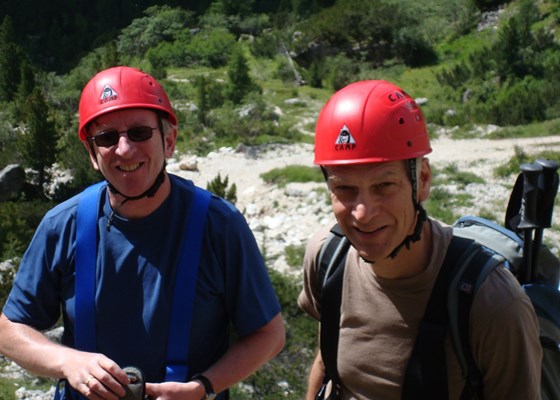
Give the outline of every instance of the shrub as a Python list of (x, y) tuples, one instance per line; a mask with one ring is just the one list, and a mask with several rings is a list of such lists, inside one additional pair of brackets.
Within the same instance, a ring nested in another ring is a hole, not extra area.
[(22, 256), (30, 241), (38, 224), (48, 209), (52, 207), (54, 203), (35, 200), (36, 201), (0, 202), (0, 260), (15, 258)]
[(285, 255), (287, 263), (290, 267), (300, 267), (303, 265), (303, 261), (305, 250), (305, 245), (288, 245), (285, 249)]
[(223, 180), (219, 173), (213, 180), (209, 182), (207, 186), (207, 190), (229, 201), (234, 204), (237, 202), (237, 196), (236, 192), (237, 188), (235, 182), (229, 187), (229, 178), (227, 175)]
[(326, 76), (330, 87), (335, 91), (340, 89), (352, 82), (356, 80), (356, 77), (360, 71), (359, 65), (354, 61), (341, 54), (336, 56), (328, 58), (326, 61)]
[(269, 274), (280, 303), (286, 327), (286, 343), (282, 352), (276, 357), (248, 378), (244, 380), (243, 385), (249, 385), (252, 390), (244, 391), (239, 385), (232, 390), (232, 398), (239, 399), (278, 399), (297, 400), (303, 398), (306, 390), (308, 370), (314, 358), (317, 341), (317, 322), (303, 312), (297, 305), (296, 300), (301, 290), (301, 279), (270, 269)]
[(143, 57), (146, 51), (157, 46), (162, 42), (173, 42), (178, 34), (182, 34), (184, 30), (192, 21), (194, 13), (180, 8), (172, 8), (168, 6), (153, 6), (146, 9), (144, 13), (145, 17), (134, 19), (131, 24), (122, 30), (117, 41), (117, 48), (119, 53), (123, 56), (131, 58), (138, 57)]
[(229, 60), (231, 52), (235, 44), (235, 37), (224, 28), (216, 28), (209, 30), (203, 30), (196, 34), (186, 46), (185, 51), (185, 59), (193, 63), (216, 68), (226, 65)]
[(532, 77), (527, 77), (521, 81), (512, 83), (505, 86), (497, 93), (493, 104), (491, 108), (491, 113), (495, 118), (495, 122), (500, 125), (519, 125), (528, 123), (537, 120), (544, 120), (546, 116), (546, 110), (548, 105), (548, 101), (546, 97), (548, 83), (537, 80)]
[(237, 46), (233, 52), (227, 67), (227, 73), (228, 79), (224, 91), (225, 98), (236, 104), (240, 104), (245, 97), (252, 92), (261, 93), (263, 89), (254, 82), (250, 75), (249, 67), (247, 59), (243, 53), (243, 49), (241, 46)]
[(452, 223), (460, 216), (453, 211), (454, 208), (455, 196), (449, 193), (445, 188), (438, 186), (431, 188), (430, 196), (424, 205), (428, 215), (449, 224)]
[(298, 165), (292, 165), (281, 168), (275, 168), (265, 173), (261, 174), (261, 178), (267, 183), (271, 184), (275, 184), (281, 187), (291, 182), (323, 182), (324, 178), (321, 172), (317, 167), (313, 167)]

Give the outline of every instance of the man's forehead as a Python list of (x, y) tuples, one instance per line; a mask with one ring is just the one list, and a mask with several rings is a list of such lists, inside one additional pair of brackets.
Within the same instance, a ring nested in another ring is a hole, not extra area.
[(402, 172), (406, 172), (406, 160), (398, 160), (396, 161), (378, 162), (374, 163), (356, 164), (350, 164), (330, 165), (325, 167), (329, 175), (348, 174), (354, 174), (359, 175), (368, 172), (377, 172), (385, 174), (394, 174)]

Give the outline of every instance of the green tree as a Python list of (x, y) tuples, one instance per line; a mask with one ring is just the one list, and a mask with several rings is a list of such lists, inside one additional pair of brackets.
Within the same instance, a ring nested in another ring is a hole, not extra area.
[(216, 68), (226, 65), (235, 46), (235, 36), (230, 33), (226, 28), (209, 28), (202, 30), (195, 35), (186, 47), (185, 60), (195, 63)]
[(44, 97), (39, 89), (35, 89), (26, 99), (21, 108), (22, 115), (25, 128), (20, 135), (19, 147), (25, 164), (37, 173), (37, 179), (38, 193), (42, 193), (42, 190), (49, 181), (48, 169), (52, 166), (56, 159), (58, 134), (53, 122), (49, 119), (49, 108)]
[(228, 81), (225, 88), (225, 98), (236, 104), (241, 103), (245, 96), (251, 92), (255, 91), (260, 93), (262, 90), (252, 79), (249, 72), (248, 62), (243, 53), (243, 49), (241, 46), (237, 46), (234, 50), (227, 68)]
[[(510, 18), (504, 26), (500, 29), (497, 42), (494, 47), (494, 58), (497, 68), (497, 73), (502, 82), (511, 77), (521, 79), (535, 71), (534, 65), (538, 48), (538, 43), (536, 43), (531, 30), (532, 24), (539, 20), (539, 14), (536, 4), (531, 0), (520, 0), (517, 14)], [(536, 69), (540, 69), (539, 65)]]
[(169, 42), (173, 42), (192, 22), (193, 13), (179, 8), (172, 8), (168, 6), (153, 6), (146, 9), (144, 13), (145, 17), (134, 19), (130, 25), (122, 30), (117, 41), (117, 49), (121, 57), (143, 57), (146, 51), (164, 41)]
[(247, 15), (252, 13), (253, 6), (256, 0), (245, 0), (241, 1), (237, 0), (216, 0), (214, 5), (214, 9), (224, 14), (229, 16), (238, 15)]
[[(303, 53), (308, 52), (307, 43), (314, 42), (324, 49), (328, 49), (330, 54), (344, 54), (355, 61), (366, 61), (375, 66), (381, 66), (385, 61), (393, 58), (424, 65), (433, 61), (434, 53), (420, 28), (421, 24), (419, 19), (403, 1), (372, 0), (338, 0), (333, 7), (325, 9), (302, 22), (298, 27), (307, 39), (299, 41), (299, 45), (306, 47), (298, 49)], [(314, 57), (308, 57), (307, 63), (317, 59)]]
[(196, 89), (197, 108), (198, 106), (197, 114), (199, 123), (207, 126), (210, 122), (208, 116), (209, 112), (213, 109), (221, 106), (224, 102), (221, 85), (206, 75), (198, 75), (193, 82)]
[(12, 101), (16, 95), (17, 90), (21, 77), (22, 50), (16, 43), (16, 38), (12, 21), (10, 17), (6, 16), (0, 26), (0, 100), (5, 101)]

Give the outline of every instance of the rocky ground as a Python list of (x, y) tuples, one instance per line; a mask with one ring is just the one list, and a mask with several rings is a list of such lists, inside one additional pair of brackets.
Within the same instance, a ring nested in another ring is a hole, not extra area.
[[(272, 268), (296, 275), (300, 273), (300, 268), (288, 265), (283, 253), (287, 245), (302, 246), (313, 232), (321, 225), (333, 223), (323, 183), (289, 184), (283, 188), (265, 184), (260, 175), (275, 168), (291, 165), (312, 166), (313, 146), (308, 144), (268, 146), (264, 148), (240, 149), (223, 148), (205, 157), (179, 156), (169, 162), (169, 171), (193, 180), (197, 185), (204, 187), (219, 174), (237, 185), (237, 206), (245, 215)], [(497, 179), (493, 173), (495, 167), (508, 161), (515, 153), (515, 147), (520, 146), (528, 155), (547, 149), (560, 150), (560, 136), (541, 138), (495, 140), (478, 139), (472, 140), (453, 140), (443, 133), (432, 142), (433, 152), (429, 157), (435, 169), (441, 169), (448, 164), (455, 163), (460, 170), (470, 171), (483, 178), (486, 183), (467, 185), (466, 191), (474, 197), (473, 206), (460, 210), (460, 214), (476, 214), (482, 209), (492, 208), (498, 220), (502, 221), (509, 194), (514, 177), (504, 180)], [(52, 393), (29, 390), (22, 387), (16, 391), (17, 399), (40, 400), (52, 399)], [(23, 372), (13, 364), (8, 364), (0, 373), (4, 377), (22, 377)], [(560, 233), (555, 229), (546, 231), (546, 237), (558, 253)], [(560, 226), (560, 214), (554, 216), (556, 227)]]
[[(238, 208), (243, 211), (261, 247), (265, 247), (267, 255), (274, 260), (271, 266), (279, 270), (297, 274), (299, 269), (288, 266), (283, 255), (285, 247), (289, 245), (302, 245), (320, 225), (331, 224), (333, 220), (324, 190), (324, 183), (289, 184), (283, 188), (265, 184), (260, 175), (273, 169), (291, 165), (313, 166), (313, 146), (309, 144), (279, 145), (251, 151), (236, 151), (230, 148), (223, 148), (203, 158), (185, 156), (172, 161), (168, 167), (171, 172), (193, 180), (198, 185), (204, 187), (219, 174), (223, 177), (228, 176), (229, 182), (237, 185)], [(492, 208), (498, 220), (502, 221), (509, 196), (515, 177), (500, 180), (494, 176), (494, 168), (504, 164), (515, 155), (515, 147), (519, 145), (527, 154), (534, 154), (545, 149), (560, 149), (560, 137), (529, 138), (496, 140), (479, 139), (469, 140), (454, 140), (441, 133), (438, 139), (432, 141), (433, 152), (429, 156), (432, 165), (438, 170), (453, 162), (460, 170), (472, 172), (483, 178), (486, 184), (469, 184), (465, 190), (474, 197), (473, 206), (458, 210), (458, 214), (478, 214), (482, 208)], [(548, 231), (546, 236), (559, 245), (560, 236), (557, 232)], [(560, 225), (560, 213), (556, 213), (555, 222)], [(196, 171), (185, 170), (195, 167)]]

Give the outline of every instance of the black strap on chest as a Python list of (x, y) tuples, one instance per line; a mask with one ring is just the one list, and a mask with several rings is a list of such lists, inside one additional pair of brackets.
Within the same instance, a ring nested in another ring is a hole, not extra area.
[(321, 290), (321, 319), (320, 338), (321, 354), (325, 368), (325, 373), (324, 382), (326, 383), (330, 378), (336, 386), (340, 386), (340, 380), (337, 370), (337, 359), (340, 323), (340, 313), (343, 283), (344, 267), (350, 243), (336, 224), (331, 230), (332, 236), (329, 236), (329, 240), (324, 244), (319, 255), (318, 264), (318, 283)]

